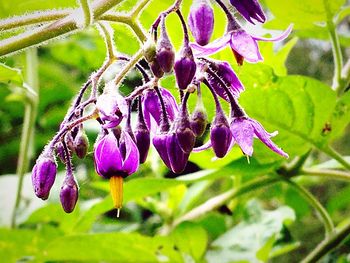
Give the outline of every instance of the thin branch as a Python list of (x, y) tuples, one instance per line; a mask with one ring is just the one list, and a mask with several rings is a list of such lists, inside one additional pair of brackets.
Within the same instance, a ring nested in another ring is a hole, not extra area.
[(82, 10), (84, 14), (84, 26), (87, 27), (93, 22), (93, 17), (89, 4), (88, 0), (79, 0)]
[(139, 0), (137, 4), (131, 12), (130, 17), (133, 19), (137, 18), (140, 14), (141, 12), (145, 7), (151, 0), (141, 0), (140, 2)]
[(350, 181), (350, 173), (348, 172), (341, 171), (335, 170), (321, 169), (323, 170), (310, 169), (304, 168), (299, 171), (299, 175), (314, 176), (324, 177), (328, 177), (332, 179), (338, 179), (343, 180)]
[(106, 45), (107, 53), (109, 60), (113, 60), (115, 57), (115, 48), (113, 34), (113, 30), (108, 23), (99, 22), (98, 24), (97, 22), (97, 26), (103, 37)]
[(342, 155), (341, 155), (330, 146), (327, 146), (322, 149), (324, 153), (325, 153), (340, 163), (345, 168), (348, 170), (350, 170), (350, 164), (344, 159)]
[(308, 202), (317, 212), (319, 217), (322, 221), (324, 225), (325, 229), (325, 235), (327, 239), (330, 236), (334, 233), (334, 225), (332, 220), (330, 216), (326, 210), (320, 203), (308, 190), (301, 186), (290, 180), (285, 180), (285, 182), (286, 182), (301, 194)]
[(347, 224), (334, 234), (330, 237), (326, 239), (321, 243), (308, 255), (306, 257), (301, 263), (312, 263), (316, 262), (324, 256), (334, 249), (344, 241), (350, 234), (350, 222), (347, 223)]
[(143, 50), (141, 49), (139, 49), (130, 60), (123, 68), (119, 73), (114, 80), (114, 82), (117, 86), (122, 81), (125, 76), (129, 71), (131, 68), (135, 66), (138, 61), (142, 58), (143, 54)]

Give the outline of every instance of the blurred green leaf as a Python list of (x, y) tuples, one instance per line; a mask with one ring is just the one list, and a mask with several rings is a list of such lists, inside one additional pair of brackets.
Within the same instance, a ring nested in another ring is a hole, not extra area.
[(329, 127), (331, 131), (330, 135), (332, 138), (336, 138), (340, 136), (344, 133), (344, 130), (346, 127), (350, 122), (350, 92), (345, 93), (341, 98), (339, 98), (335, 107), (335, 110), (329, 123)]
[(256, 201), (251, 201), (247, 207), (247, 215), (244, 220), (221, 236), (212, 243), (210, 249), (206, 255), (207, 262), (216, 262), (219, 257), (221, 262), (253, 262), (266, 261), (268, 258), (274, 243), (279, 237), (284, 225), (289, 223), (295, 220), (295, 214), (291, 208), (284, 206), (272, 211), (263, 210)]

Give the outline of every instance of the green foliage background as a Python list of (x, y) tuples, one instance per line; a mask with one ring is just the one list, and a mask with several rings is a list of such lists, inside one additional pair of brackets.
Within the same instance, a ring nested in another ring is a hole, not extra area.
[[(23, 196), (17, 220), (20, 225), (15, 230), (9, 227), (17, 185), (16, 169), (27, 89), (22, 83), (26, 72), (23, 52), (3, 59), (0, 72), (0, 185), (0, 262), (11, 262), (142, 262), (300, 262), (323, 238), (323, 227), (314, 211), (299, 192), (282, 182), (259, 188), (244, 195), (234, 193), (229, 201), (191, 220), (183, 220), (189, 211), (211, 199), (261, 179), (275, 178), (287, 164), (311, 151), (304, 167), (318, 169), (345, 169), (329, 156), (329, 146), (333, 147), (349, 162), (349, 146), (350, 96), (348, 92), (340, 97), (332, 90), (333, 64), (331, 45), (325, 23), (329, 16), (335, 16), (342, 50), (346, 58), (350, 56), (350, 6), (345, 0), (325, 1), (330, 5), (325, 9), (324, 0), (264, 0), (263, 4), (269, 20), (264, 26), (257, 26), (262, 34), (267, 30), (284, 30), (290, 23), (294, 24), (293, 34), (282, 44), (259, 43), (264, 59), (264, 63), (236, 65), (229, 47), (212, 57), (230, 62), (247, 89), (239, 100), (249, 116), (261, 122), (268, 131), (280, 131), (274, 141), (291, 156), (287, 161), (270, 151), (257, 139), (254, 143), (254, 154), (249, 164), (238, 148), (234, 148), (224, 159), (213, 161), (214, 154), (209, 150), (191, 155), (188, 168), (183, 175), (176, 177), (167, 170), (152, 149), (147, 162), (136, 174), (129, 177), (125, 185), (124, 202), (125, 206), (118, 220), (112, 206), (108, 183), (97, 176), (93, 168), (92, 151), (98, 128), (95, 123), (89, 121), (85, 127), (90, 140), (90, 152), (84, 161), (74, 159), (80, 190), (78, 205), (73, 214), (65, 214), (59, 204), (59, 190), (64, 174), (63, 165), (47, 202), (38, 201), (32, 192), (30, 174), (25, 176)], [(98, 69), (105, 59), (105, 45), (96, 28), (89, 28), (71, 36), (53, 41), (38, 48), (40, 89), (38, 115), (31, 155), (31, 167), (47, 142), (52, 138), (76, 93), (92, 72)], [(310, 190), (325, 207), (336, 225), (349, 222), (350, 187), (348, 182), (331, 180), (325, 176), (306, 176), (297, 176), (294, 181)], [(38, 10), (79, 7), (74, 0), (40, 1), (0, 0), (0, 17), (5, 18)], [(140, 47), (138, 41), (129, 28), (122, 24), (112, 24), (117, 50), (132, 56)], [(140, 21), (147, 30), (160, 12), (168, 8), (173, 2), (153, 0), (141, 14)], [(170, 38), (178, 51), (182, 42), (182, 34), (177, 17), (173, 13), (167, 20)], [(323, 262), (348, 262), (349, 242), (345, 242), (341, 247), (325, 257)], [(221, 10), (214, 4), (215, 8), (215, 29), (212, 40), (220, 37), (225, 31), (225, 18)], [(125, 80), (123, 90), (128, 92), (140, 83), (140, 76), (133, 70)], [(205, 103), (210, 120), (214, 114), (214, 105), (207, 91), (203, 90)], [(126, 0), (115, 8), (116, 11), (129, 12), (138, 1)], [(161, 84), (176, 94), (174, 77), (168, 75)], [(192, 1), (184, 0), (182, 9), (186, 18)], [(11, 33), (1, 32), (0, 39), (8, 38)], [(194, 107), (196, 99), (190, 98), (190, 106)], [(331, 131), (324, 130), (330, 125)]]

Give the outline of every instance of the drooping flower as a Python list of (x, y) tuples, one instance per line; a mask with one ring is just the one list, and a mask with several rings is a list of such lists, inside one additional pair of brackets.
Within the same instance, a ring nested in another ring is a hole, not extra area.
[(211, 37), (213, 32), (214, 24), (214, 13), (212, 8), (208, 0), (194, 0), (189, 12), (188, 23), (190, 30), (196, 41), (199, 45), (203, 46), (209, 43)]
[[(243, 85), (232, 68), (228, 62), (224, 61), (218, 61), (210, 60), (209, 62), (209, 66), (212, 71), (214, 71), (217, 76), (225, 83), (227, 88), (231, 93), (233, 96), (238, 97), (240, 93), (244, 91), (244, 87)], [(217, 95), (218, 95), (229, 102), (229, 97), (228, 97), (224, 88), (220, 82), (214, 77), (209, 74), (209, 76), (208, 80), (212, 87), (215, 91)]]
[(280, 148), (275, 144), (274, 144), (270, 138), (278, 134), (276, 132), (272, 133), (268, 133), (259, 122), (243, 115), (242, 117), (237, 117), (233, 119), (230, 126), (233, 138), (233, 142), (238, 144), (242, 151), (245, 155), (250, 156), (253, 154), (253, 138), (256, 137), (262, 141), (265, 145), (278, 154), (284, 157), (288, 158), (288, 154), (286, 153)]
[(259, 21), (257, 22), (263, 23), (267, 20), (264, 13), (258, 0), (230, 0), (230, 2), (246, 20), (253, 24), (255, 24), (254, 20)]
[(40, 198), (44, 200), (48, 198), (51, 188), (55, 180), (57, 172), (57, 166), (54, 160), (53, 156), (51, 156), (43, 154), (37, 160), (32, 170), (32, 184), (34, 188), (35, 194)]
[[(142, 98), (143, 111), (145, 120), (148, 127), (152, 132), (155, 132), (155, 128), (160, 125), (162, 119), (162, 115), (161, 104), (158, 96), (155, 90), (151, 89), (152, 90), (147, 90)], [(177, 115), (179, 111), (178, 106), (174, 97), (168, 90), (160, 87), (158, 87), (164, 102), (166, 110), (166, 113), (170, 121), (173, 121)]]
[(145, 122), (143, 114), (142, 107), (141, 99), (139, 99), (138, 120), (135, 130), (134, 135), (136, 144), (138, 148), (140, 156), (140, 164), (144, 163), (146, 161), (150, 145), (150, 132)]
[(128, 107), (126, 102), (124, 98), (119, 94), (115, 92), (108, 92), (108, 91), (99, 96), (96, 103), (96, 107), (99, 113), (101, 120), (105, 122), (102, 128), (113, 128), (119, 125), (123, 119), (127, 116), (128, 111)]
[(123, 178), (124, 178), (134, 173), (139, 168), (139, 152), (135, 143), (127, 132), (119, 132), (111, 132), (99, 138), (95, 145), (94, 155), (95, 167), (98, 174), (103, 177), (110, 180), (110, 188), (113, 201), (116, 208), (120, 209), (122, 205), (122, 190)]
[(227, 33), (222, 37), (205, 46), (201, 46), (196, 43), (192, 43), (190, 44), (193, 50), (195, 56), (205, 56), (213, 54), (219, 51), (224, 48), (228, 45), (230, 46), (237, 60), (238, 64), (242, 64), (245, 58), (248, 62), (254, 63), (264, 60), (260, 53), (257, 41), (280, 41), (288, 37), (292, 29), (292, 26), (289, 26), (287, 30), (283, 32), (280, 36), (272, 38), (265, 38), (252, 35), (248, 33), (238, 25), (236, 21), (233, 20), (230, 22), (234, 24), (228, 26)]

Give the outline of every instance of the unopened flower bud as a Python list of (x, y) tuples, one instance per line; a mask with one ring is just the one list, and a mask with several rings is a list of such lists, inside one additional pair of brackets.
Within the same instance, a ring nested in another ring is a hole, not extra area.
[(232, 134), (230, 130), (230, 127), (225, 116), (224, 116), (223, 112), (217, 112), (217, 114), (212, 124), (210, 134), (211, 144), (216, 156), (219, 158), (221, 158), (225, 156), (230, 146), (232, 139)]
[(160, 157), (163, 161), (166, 166), (170, 169), (171, 169), (170, 163), (169, 161), (167, 147), (167, 143), (168, 133), (162, 133), (155, 135), (153, 138), (153, 144), (158, 153)]
[(187, 46), (188, 47), (184, 46), (180, 54), (180, 57), (175, 63), (174, 69), (175, 73), (176, 80), (179, 88), (183, 90), (187, 88), (187, 87), (191, 82), (196, 72), (196, 64), (194, 60), (191, 48)]
[(150, 68), (155, 77), (160, 78), (164, 75), (164, 71), (161, 68), (159, 64), (157, 59), (155, 59), (151, 62), (150, 63)]
[(135, 136), (136, 144), (140, 154), (140, 164), (145, 162), (146, 161), (150, 145), (150, 133), (145, 123), (144, 122), (142, 123), (139, 122), (135, 130)]
[(87, 136), (83, 130), (79, 131), (74, 141), (74, 147), (76, 155), (81, 159), (85, 158), (86, 155), (89, 147), (89, 141)]
[(171, 43), (166, 30), (164, 16), (161, 21), (161, 29), (162, 31), (159, 40), (158, 39), (157, 53), (156, 57), (160, 67), (165, 73), (170, 73), (174, 65), (175, 54), (173, 46)]
[(143, 47), (144, 56), (147, 62), (153, 62), (156, 56), (156, 45), (153, 39), (151, 38), (149, 38), (145, 43)]
[(177, 174), (183, 172), (187, 164), (190, 153), (191, 152), (184, 152), (180, 146), (178, 138), (174, 132), (167, 137), (166, 145), (168, 153), (168, 157), (171, 168), (172, 171)]
[(212, 8), (208, 0), (194, 0), (192, 5), (190, 9), (190, 13), (188, 19), (188, 23), (190, 30), (196, 41), (199, 45), (203, 46), (209, 43), (211, 37), (213, 32), (214, 24), (214, 13)]
[(35, 166), (33, 167), (32, 174), (32, 182), (34, 189), (36, 195), (40, 198), (44, 200), (48, 198), (51, 188), (55, 180), (57, 171), (57, 167), (55, 162), (53, 156), (41, 155), (37, 160)]
[(78, 199), (78, 186), (72, 175), (70, 175), (70, 176), (66, 178), (61, 188), (60, 195), (60, 199), (62, 207), (66, 213), (71, 213), (74, 209)]
[(58, 156), (62, 163), (65, 163), (66, 158), (65, 155), (64, 147), (62, 143), (63, 142), (60, 142), (56, 144), (55, 149), (56, 155)]
[(193, 131), (191, 129), (190, 123), (187, 112), (188, 111), (184, 112), (182, 110), (178, 120), (177, 121), (175, 127), (175, 132), (178, 143), (181, 149), (186, 153), (190, 153), (192, 150), (195, 144), (195, 135)]
[(206, 129), (206, 127), (208, 122), (207, 115), (203, 107), (196, 107), (196, 108), (191, 117), (190, 123), (192, 131), (193, 131), (196, 137), (199, 137), (203, 135)]

